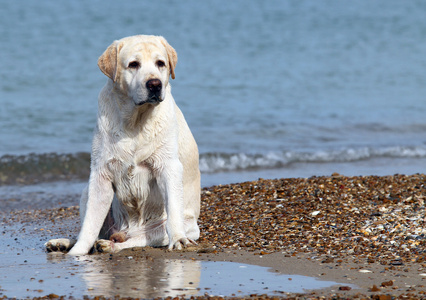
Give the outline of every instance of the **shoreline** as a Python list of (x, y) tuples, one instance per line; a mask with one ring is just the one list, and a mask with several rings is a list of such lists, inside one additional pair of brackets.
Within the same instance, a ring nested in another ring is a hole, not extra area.
[[(382, 159), (368, 160), (356, 162), (314, 163), (300, 163), (292, 164), (283, 168), (259, 169), (249, 169), (212, 173), (201, 173), (201, 188), (207, 188), (213, 186), (239, 183), (244, 182), (255, 181), (261, 178), (273, 179), (274, 178), (309, 178), (315, 176), (330, 176), (335, 170), (339, 170), (340, 174), (348, 177), (369, 175), (380, 176), (386, 176), (390, 174), (403, 174), (410, 175), (417, 174), (421, 169), (419, 166), (426, 164), (426, 158), (380, 158)], [(80, 196), (82, 191), (87, 184), (88, 179), (88, 175), (76, 178), (64, 176), (48, 176), (40, 175), (35, 183), (31, 180), (26, 180), (26, 175), (21, 176), (20, 174), (18, 173), (19, 183), (11, 184), (6, 184), (0, 182), (0, 208), (3, 210), (32, 209), (40, 209), (49, 208), (57, 206), (66, 206), (79, 205)], [(10, 176), (0, 170), (0, 176)]]
[[(260, 179), (256, 181), (234, 184), (214, 186), (202, 189), (201, 215), (199, 220), (201, 235), (196, 248), (181, 252), (168, 252), (163, 249), (144, 248), (125, 250), (113, 256), (121, 259), (130, 253), (134, 257), (149, 257), (153, 259), (174, 259), (231, 261), (268, 267), (280, 273), (313, 276), (321, 279), (357, 285), (360, 289), (340, 290), (335, 287), (306, 293), (301, 297), (316, 298), (322, 297), (329, 298), (337, 297), (354, 298), (397, 297), (426, 298), (426, 223), (425, 219), (426, 175), (422, 174), (410, 175), (345, 177), (335, 173), (326, 177), (296, 178), (268, 180)], [(79, 228), (78, 208), (73, 206), (58, 208), (2, 212), (3, 237), (11, 246), (3, 245), (0, 253), (12, 253), (20, 247), (38, 256), (44, 255), (42, 244), (50, 238), (76, 236)], [(108, 262), (109, 255), (102, 254), (91, 257)], [(41, 295), (50, 295), (47, 281)], [(15, 238), (24, 243), (18, 247), (13, 245)], [(6, 285), (0, 284), (5, 291), (0, 296), (8, 295)], [(295, 295), (281, 295), (286, 299)]]

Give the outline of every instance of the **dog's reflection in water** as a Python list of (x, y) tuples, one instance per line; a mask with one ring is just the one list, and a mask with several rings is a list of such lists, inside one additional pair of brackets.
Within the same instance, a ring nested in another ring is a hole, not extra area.
[[(116, 255), (108, 256), (107, 260), (104, 255), (92, 255), (88, 256), (73, 257), (79, 261), (78, 266), (74, 264), (73, 272), (76, 276), (80, 276), (86, 285), (86, 290), (81, 292), (83, 295), (112, 297), (119, 294), (121, 297), (148, 298), (163, 297), (184, 295), (188, 296), (197, 295), (201, 292), (198, 288), (200, 282), (201, 268), (201, 261), (154, 258), (147, 256)], [(59, 256), (53, 255), (49, 260), (57, 262)]]

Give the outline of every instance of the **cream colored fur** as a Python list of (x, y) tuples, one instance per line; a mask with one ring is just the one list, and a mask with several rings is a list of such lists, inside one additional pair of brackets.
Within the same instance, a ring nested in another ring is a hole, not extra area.
[[(183, 115), (172, 97), (169, 77), (175, 78), (174, 70), (177, 62), (177, 54), (163, 37), (141, 35), (124, 38), (113, 43), (99, 59), (98, 64), (102, 72), (109, 77), (99, 96), (98, 117), (93, 140), (90, 179), (87, 187), (83, 192), (80, 203), (81, 230), (76, 243), (65, 239), (52, 240), (45, 244), (48, 251), (55, 251), (72, 248), (68, 254), (77, 255), (87, 254), (93, 246), (103, 252), (116, 252), (128, 247), (159, 246), (166, 246), (170, 249), (181, 249), (199, 238), (198, 220), (200, 205), (200, 178), (197, 146)], [(147, 84), (148, 80), (160, 80), (162, 89), (154, 97)], [(97, 239), (104, 238), (112, 240)]]

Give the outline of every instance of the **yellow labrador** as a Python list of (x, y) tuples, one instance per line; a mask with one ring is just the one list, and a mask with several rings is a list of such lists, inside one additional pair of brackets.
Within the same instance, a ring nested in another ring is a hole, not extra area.
[(200, 177), (197, 145), (183, 115), (172, 97), (169, 77), (175, 78), (174, 70), (177, 62), (177, 53), (163, 37), (139, 35), (124, 38), (111, 44), (98, 60), (98, 67), (109, 79), (99, 95), (97, 124), (93, 138), (90, 179), (88, 185), (83, 192), (80, 202), (81, 229), (76, 241), (65, 239), (54, 239), (46, 243), (46, 251), (68, 251), (72, 255), (85, 255), (94, 247), (101, 252), (116, 252), (129, 247), (158, 246), (166, 246), (170, 249), (181, 249), (199, 238), (199, 228), (197, 223), (200, 207)]

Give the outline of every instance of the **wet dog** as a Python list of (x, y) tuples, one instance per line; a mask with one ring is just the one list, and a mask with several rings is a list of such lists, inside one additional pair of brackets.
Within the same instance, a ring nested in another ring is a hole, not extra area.
[(183, 115), (172, 97), (169, 78), (175, 79), (176, 52), (163, 37), (138, 35), (121, 39), (110, 45), (98, 60), (99, 69), (108, 77), (107, 83), (99, 94), (97, 123), (92, 144), (91, 169), (89, 182), (82, 194), (80, 202), (81, 229), (76, 241), (65, 239), (54, 239), (46, 243), (46, 251), (68, 251), (72, 255), (85, 255), (94, 247), (101, 252), (116, 252), (126, 248), (150, 246), (168, 246), (169, 250), (185, 247), (199, 238), (198, 218), (200, 207), (200, 177), (197, 145)]

